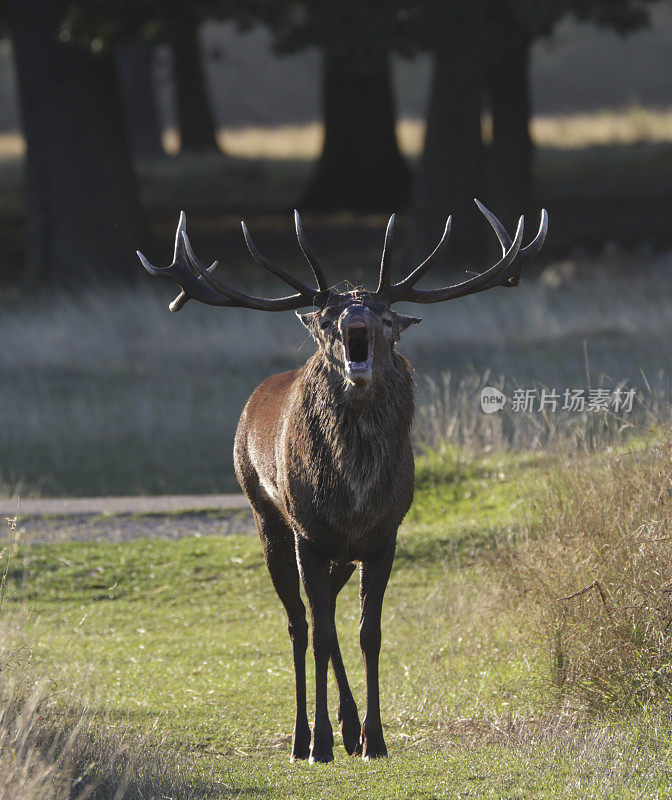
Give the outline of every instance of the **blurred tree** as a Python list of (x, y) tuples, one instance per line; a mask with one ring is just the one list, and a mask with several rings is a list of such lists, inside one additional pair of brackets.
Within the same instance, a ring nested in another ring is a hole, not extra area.
[(143, 238), (142, 216), (124, 129), (124, 120), (114, 65), (109, 55), (95, 56), (78, 48), (70, 47), (59, 40), (59, 29), (69, 0), (7, 0), (6, 11), (16, 65), (23, 129), (27, 144), (26, 175), (27, 193), (26, 282), (36, 284), (46, 281), (79, 281), (83, 278), (137, 275), (134, 252)]
[(185, 9), (167, 19), (168, 39), (172, 53), (173, 73), (177, 116), (180, 135), (180, 153), (214, 152), (219, 150), (216, 134), (216, 127), (208, 94), (199, 34), (200, 22), (197, 16), (190, 10), (189, 5), (185, 3)]
[(86, 48), (113, 49), (126, 41), (143, 40), (147, 46), (164, 43), (171, 49), (176, 112), (181, 141), (180, 153), (218, 151), (216, 128), (208, 93), (199, 33), (202, 22), (209, 18), (235, 18), (242, 22), (245, 17), (245, 2), (232, 3), (227, 0), (206, 0), (190, 3), (179, 0), (76, 0), (71, 4), (65, 27), (73, 41)]
[(624, 35), (649, 23), (649, 6), (657, 0), (544, 0), (535, 4), (522, 0), (506, 0), (502, 2), (493, 2), (487, 16), (488, 28), (485, 32), (488, 42), (489, 59), (487, 81), (493, 130), (488, 188), (490, 201), (507, 224), (513, 225), (520, 212), (531, 212), (535, 203), (533, 181), (533, 145), (530, 133), (531, 102), (529, 81), (531, 48), (535, 40), (550, 34), (561, 19), (571, 13), (578, 19), (611, 28)]
[(530, 131), (531, 101), (529, 80), (530, 40), (522, 37), (499, 52), (490, 62), (487, 77), (492, 123), (492, 142), (489, 162), (488, 199), (507, 226), (512, 226), (522, 212), (529, 216), (534, 204), (533, 191), (533, 144)]
[[(507, 225), (513, 225), (518, 215), (533, 207), (533, 147), (529, 127), (531, 109), (529, 81), (530, 48), (536, 39), (550, 34), (559, 20), (569, 13), (625, 33), (648, 23), (648, 6), (657, 0), (541, 0), (533, 4), (525, 0), (473, 0), (469, 4), (451, 0), (408, 0), (403, 3), (409, 49), (429, 51), (435, 56), (424, 143), (414, 193), (413, 249), (416, 255), (433, 245), (449, 210), (460, 220), (454, 227), (451, 248), (471, 260), (482, 259), (482, 223), (474, 212), (471, 197), (487, 191), (487, 198)], [(487, 158), (482, 144), (480, 118), (487, 96), (492, 116), (492, 146)]]
[(324, 51), (321, 82), (322, 114), (325, 130), (323, 148), (314, 174), (301, 202), (302, 208), (323, 210), (348, 209), (359, 211), (395, 210), (406, 206), (410, 184), (410, 172), (399, 150), (395, 130), (396, 117), (392, 89), (388, 53), (383, 53), (361, 65), (344, 56)]
[(135, 156), (152, 159), (161, 158), (166, 156), (162, 143), (162, 127), (159, 117), (153, 77), (153, 53), (151, 47), (136, 39), (125, 39), (116, 46), (114, 54), (124, 104), (127, 133), (132, 151)]
[(531, 46), (536, 38), (550, 34), (555, 24), (570, 8), (569, 0), (547, 0), (532, 4), (517, 0), (490, 3), (487, 26), (483, 32), (487, 50), (486, 65), (486, 88), (492, 120), (492, 142), (489, 160), (488, 199), (506, 225), (513, 227), (521, 213), (526, 213), (529, 220), (533, 209), (533, 145), (529, 127), (531, 111), (529, 76)]
[(486, 65), (483, 48), (483, 20), (489, 0), (474, 0), (470, 3), (440, 0), (412, 0), (405, 5), (406, 36), (413, 52), (428, 51), (434, 55), (424, 145), (419, 161), (413, 195), (411, 250), (413, 259), (422, 257), (437, 243), (448, 213), (452, 213), (456, 221), (451, 238), (450, 254), (443, 255), (444, 262), (453, 260), (456, 254), (476, 259), (482, 255), (479, 221), (471, 198), (484, 195), (486, 168), (481, 129), (482, 100)]
[(274, 33), (279, 52), (292, 52), (311, 46), (319, 47), (322, 54), (321, 99), (325, 132), (323, 148), (313, 177), (301, 202), (301, 207), (323, 210), (350, 209), (361, 211), (394, 210), (406, 205), (410, 186), (410, 172), (399, 150), (395, 129), (396, 117), (389, 58), (392, 49), (401, 42), (396, 0), (377, 2), (357, 0), (317, 0), (311, 3), (288, 0), (280, 3), (258, 0), (253, 7), (256, 17), (266, 23)]
[(484, 197), (486, 161), (481, 132), (481, 111), (483, 84), (482, 66), (472, 53), (466, 53), (459, 59), (455, 51), (436, 53), (432, 73), (424, 143), (417, 169), (413, 195), (413, 233), (415, 256), (420, 257), (433, 248), (443, 228), (447, 214), (451, 213), (457, 222), (452, 231), (450, 253), (441, 258), (451, 260), (455, 254), (467, 254), (477, 259), (482, 250), (479, 245), (478, 227), (479, 221), (475, 213), (472, 197)]

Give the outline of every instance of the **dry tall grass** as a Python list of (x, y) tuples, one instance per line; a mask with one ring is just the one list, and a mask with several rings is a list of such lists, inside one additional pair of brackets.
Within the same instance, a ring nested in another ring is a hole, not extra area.
[[(623, 444), (626, 440), (647, 435), (653, 425), (669, 424), (672, 420), (672, 405), (662, 371), (653, 384), (636, 390), (631, 409), (615, 411), (612, 404), (606, 410), (589, 410), (587, 401), (584, 411), (563, 410), (562, 392), (556, 409), (544, 408), (539, 411), (541, 392), (550, 389), (539, 384), (533, 385), (533, 404), (529, 410), (516, 409), (512, 404), (516, 383), (486, 371), (482, 373), (472, 371), (460, 377), (448, 372), (437, 377), (423, 376), (422, 402), (419, 407), (414, 430), (417, 443), (438, 450), (454, 445), (471, 453), (512, 450), (525, 451), (546, 451), (566, 454), (589, 453), (601, 448)], [(507, 398), (505, 408), (486, 415), (481, 409), (479, 398), (484, 387), (498, 388)], [(625, 396), (627, 384), (613, 381), (602, 374), (597, 387), (611, 395), (618, 390)], [(590, 390), (586, 387), (578, 387), (587, 399)]]
[(32, 650), (41, 635), (35, 635), (35, 622), (23, 612), (3, 607), (5, 583), (15, 545), (15, 520), (9, 520), (8, 544), (0, 549), (2, 588), (0, 595), (0, 800), (145, 800), (149, 798), (173, 798), (179, 800), (236, 795), (237, 789), (225, 781), (221, 774), (196, 772), (196, 756), (163, 740), (158, 732), (137, 734), (121, 726), (109, 715), (96, 710), (96, 706), (87, 699), (86, 687), (65, 685), (35, 669), (32, 663)]
[[(235, 309), (219, 310), (191, 304), (179, 315), (169, 314), (166, 306), (174, 294), (166, 287), (149, 285), (129, 290), (91, 289), (75, 298), (61, 293), (30, 303), (6, 303), (0, 316), (0, 384), (0, 492), (5, 495), (159, 492), (209, 492), (236, 489), (231, 470), (230, 448), (237, 418), (251, 389), (265, 376), (303, 362), (314, 349), (294, 315), (256, 314)], [(558, 387), (585, 385), (583, 340), (587, 340), (595, 385), (599, 384), (598, 370), (630, 382), (640, 380), (640, 365), (649, 375), (672, 355), (672, 280), (661, 273), (654, 282), (647, 274), (627, 278), (602, 279), (599, 275), (557, 285), (532, 281), (514, 292), (490, 292), (453, 304), (422, 307), (423, 323), (407, 333), (400, 346), (418, 370), (417, 441), (434, 445), (458, 421), (466, 441), (481, 436), (486, 445), (499, 436), (516, 445), (545, 446), (561, 423), (560, 415), (521, 419), (481, 413), (475, 378), (461, 379), (471, 363), (481, 375), (486, 366), (493, 366), (492, 386), (506, 373), (509, 387), (553, 384)], [(450, 372), (454, 377), (447, 383), (440, 375)]]
[(668, 435), (661, 443), (599, 458), (572, 461), (549, 477), (545, 491), (534, 510), (534, 523), (524, 541), (515, 543), (507, 552), (505, 574), (507, 589), (519, 599), (525, 611), (531, 611), (548, 643), (552, 674), (566, 702), (595, 710), (635, 708), (672, 700), (672, 442)]
[(141, 800), (152, 798), (171, 798), (178, 800), (238, 795), (236, 787), (229, 783), (220, 762), (218, 771), (204, 769), (197, 756), (164, 740), (158, 731), (140, 734), (127, 729), (88, 700), (81, 687), (66, 687), (36, 673), (30, 658), (31, 642), (26, 640), (26, 632), (32, 625), (26, 618), (7, 619), (6, 614), (0, 621), (0, 800)]
[[(171, 798), (179, 800), (237, 795), (237, 789), (227, 782), (225, 774), (205, 773), (196, 769), (197, 755), (182, 752), (162, 741), (158, 735), (140, 735), (116, 728), (112, 721), (96, 715), (90, 706), (77, 704), (81, 699), (70, 697), (64, 700), (62, 690), (54, 696), (49, 692), (49, 681), (36, 681), (27, 674), (23, 680), (4, 680), (0, 689), (0, 800), (138, 800), (153, 798)], [(76, 702), (74, 706), (67, 706), (67, 700)]]
[(35, 735), (39, 727), (37, 723), (40, 694), (39, 688), (22, 703), (18, 703), (14, 693), (3, 683), (0, 699), (0, 798), (19, 798), (31, 800), (67, 800), (70, 796), (71, 779), (62, 762), (68, 750), (68, 741), (62, 743), (60, 747), (56, 743), (44, 751), (36, 746)]

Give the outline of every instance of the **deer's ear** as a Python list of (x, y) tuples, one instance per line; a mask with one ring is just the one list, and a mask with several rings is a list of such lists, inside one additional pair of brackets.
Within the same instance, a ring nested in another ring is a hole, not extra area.
[(311, 334), (314, 334), (316, 330), (317, 320), (320, 314), (320, 311), (311, 312), (307, 313), (301, 313), (298, 311), (295, 312), (302, 324), (306, 327)]
[(401, 314), (396, 314), (400, 327), (401, 332), (405, 331), (410, 325), (415, 324), (419, 324), (423, 319), (412, 316)]

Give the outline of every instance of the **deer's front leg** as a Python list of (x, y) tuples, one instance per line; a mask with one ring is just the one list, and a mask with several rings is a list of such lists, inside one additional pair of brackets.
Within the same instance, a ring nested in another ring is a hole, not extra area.
[(367, 696), (367, 708), (362, 727), (362, 758), (367, 759), (388, 756), (383, 734), (380, 714), (379, 693), (379, 656), (381, 644), (381, 618), (384, 593), (388, 582), (394, 557), (396, 537), (382, 550), (373, 557), (362, 563), (360, 577), (360, 590), (361, 612), (359, 633), (361, 649), (365, 665)]
[(309, 603), (312, 620), (312, 642), (315, 664), (315, 713), (311, 743), (310, 762), (328, 762), (333, 760), (333, 733), (328, 714), (327, 699), (327, 675), (330, 656), (337, 642), (329, 575), (330, 561), (319, 553), (307, 540), (297, 536), (296, 543), (297, 559), (301, 576)]
[[(361, 726), (358, 715), (357, 707), (350, 688), (337, 639), (331, 655), (332, 665), (339, 693), (338, 717), (344, 746), (348, 754), (361, 755)], [(330, 569), (332, 612), (335, 618), (336, 599), (341, 590), (347, 582), (355, 568), (354, 564), (340, 564), (332, 563)]]

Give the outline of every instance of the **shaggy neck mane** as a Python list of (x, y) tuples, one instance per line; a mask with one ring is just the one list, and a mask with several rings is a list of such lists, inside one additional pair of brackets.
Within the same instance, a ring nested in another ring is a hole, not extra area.
[(305, 421), (314, 442), (319, 442), (331, 456), (332, 467), (339, 472), (354, 476), (366, 485), (392, 475), (397, 464), (402, 443), (406, 442), (414, 411), (413, 388), (410, 363), (401, 355), (392, 351), (379, 368), (371, 384), (365, 390), (348, 386), (342, 376), (318, 352), (306, 363), (301, 401)]

